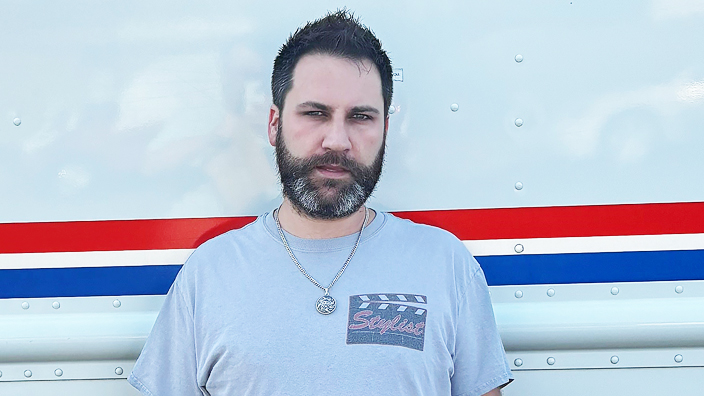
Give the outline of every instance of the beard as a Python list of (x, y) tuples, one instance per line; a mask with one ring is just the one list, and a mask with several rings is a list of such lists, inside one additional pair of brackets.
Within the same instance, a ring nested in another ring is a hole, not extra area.
[[(373, 192), (381, 175), (383, 166), (385, 146), (385, 135), (380, 149), (373, 163), (367, 167), (349, 158), (343, 152), (331, 151), (324, 154), (303, 158), (294, 157), (287, 148), (283, 140), (282, 125), (280, 124), (277, 132), (275, 149), (277, 166), (284, 196), (288, 198), (296, 210), (310, 218), (321, 219), (337, 219), (346, 217), (359, 210)], [(318, 177), (314, 177), (313, 173), (318, 166), (334, 165), (343, 168), (350, 173), (350, 178), (342, 179), (330, 179)]]

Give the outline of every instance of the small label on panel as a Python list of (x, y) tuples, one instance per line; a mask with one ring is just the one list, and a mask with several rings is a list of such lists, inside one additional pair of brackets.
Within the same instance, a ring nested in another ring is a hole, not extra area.
[(393, 81), (396, 81), (403, 82), (403, 69), (401, 68), (395, 68), (397, 69), (393, 69)]

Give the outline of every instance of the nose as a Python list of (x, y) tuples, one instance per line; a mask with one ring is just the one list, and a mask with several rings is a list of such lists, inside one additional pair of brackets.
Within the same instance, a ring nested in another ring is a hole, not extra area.
[(351, 142), (349, 138), (349, 132), (344, 117), (337, 117), (329, 123), (324, 135), (322, 145), (325, 150), (327, 150), (343, 152), (351, 150)]

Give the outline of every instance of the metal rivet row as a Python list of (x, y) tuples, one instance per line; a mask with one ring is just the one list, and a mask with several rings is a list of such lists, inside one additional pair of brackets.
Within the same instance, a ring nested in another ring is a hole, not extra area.
[[(611, 364), (616, 365), (621, 361), (618, 355), (612, 355), (609, 360)], [(521, 367), (524, 365), (524, 361), (520, 358), (516, 358), (513, 362), (515, 367)], [(684, 359), (682, 354), (678, 354), (674, 356), (674, 361), (679, 364), (683, 362)], [(546, 363), (551, 366), (555, 365), (556, 361), (554, 357), (551, 356), (546, 359)]]

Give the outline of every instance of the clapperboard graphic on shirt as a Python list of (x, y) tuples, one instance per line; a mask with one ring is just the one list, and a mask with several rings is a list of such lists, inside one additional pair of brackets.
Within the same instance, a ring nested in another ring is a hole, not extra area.
[(401, 346), (422, 351), (424, 346), (424, 341), (427, 312), (426, 306), (427, 302), (426, 296), (413, 294), (383, 293), (355, 295), (350, 296), (349, 312), (347, 331), (347, 344), (377, 344)]

